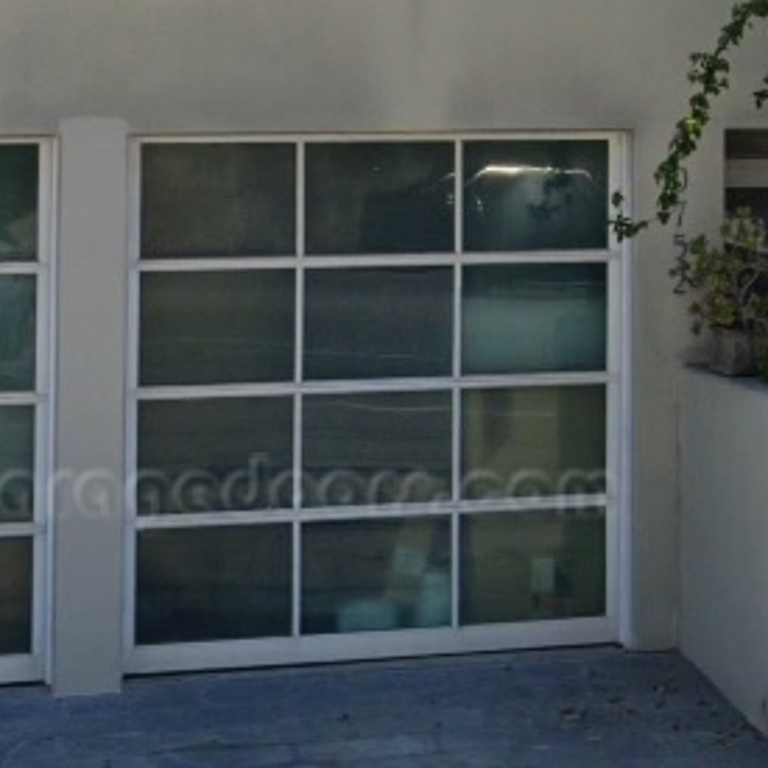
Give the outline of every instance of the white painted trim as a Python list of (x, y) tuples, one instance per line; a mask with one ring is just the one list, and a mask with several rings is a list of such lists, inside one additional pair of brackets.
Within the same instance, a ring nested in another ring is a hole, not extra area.
[(129, 656), (126, 671), (130, 674), (149, 674), (166, 672), (170, 670), (185, 671), (359, 660), (392, 657), (408, 657), (571, 645), (584, 645), (613, 642), (613, 630), (606, 618), (558, 620), (513, 624), (502, 624), (440, 629), (400, 630), (389, 632), (365, 632), (343, 635), (323, 635), (286, 638), (147, 646), (137, 647)]
[[(622, 383), (619, 408), (619, 417), (622, 428), (618, 484), (619, 508), (618, 542), (616, 556), (618, 560), (617, 585), (617, 633), (619, 642), (626, 647), (634, 647), (637, 631), (634, 618), (634, 592), (635, 588), (634, 565), (634, 474), (633, 470), (634, 412), (633, 372), (634, 346), (634, 300), (633, 277), (634, 240), (625, 240), (623, 244), (623, 266), (621, 272), (621, 373)], [(620, 187), (624, 192), (627, 206), (631, 214), (633, 208), (631, 135), (625, 133), (620, 136), (621, 146)]]
[[(45, 478), (51, 478), (53, 469), (55, 438), (55, 422), (54, 395), (57, 391), (58, 267), (59, 217), (59, 173), (60, 169), (59, 144), (56, 139), (48, 139), (40, 144), (44, 149), (44, 161), (49, 171), (49, 181), (41, 180), (41, 184), (47, 197), (45, 217), (41, 216), (41, 243), (42, 255), (47, 267), (48, 289), (47, 328), (47, 402), (42, 407), (47, 427), (45, 438), (46, 452), (43, 474)], [(56, 490), (52, 482), (45, 482), (44, 505), (47, 530), (43, 551), (44, 573), (39, 597), (44, 615), (44, 620), (41, 632), (43, 679), (48, 684), (52, 682), (53, 654), (53, 605), (54, 543), (56, 521), (54, 499)]]
[(429, 143), (452, 143), (456, 141), (542, 140), (610, 140), (616, 138), (617, 130), (583, 130), (576, 128), (564, 130), (524, 130), (492, 129), (481, 131), (448, 131), (412, 132), (402, 131), (380, 132), (336, 132), (332, 133), (318, 132), (307, 133), (273, 132), (255, 134), (226, 132), (200, 133), (135, 134), (133, 139), (141, 145), (164, 144), (224, 144), (231, 143), (258, 144), (293, 143), (302, 141), (306, 143), (340, 143), (393, 142), (415, 141)]
[[(126, 435), (125, 478), (134, 478), (138, 464), (138, 402), (136, 394), (138, 387), (140, 325), (140, 283), (141, 275), (136, 266), (140, 264), (141, 185), (141, 157), (140, 146), (133, 141), (129, 145), (128, 174), (128, 214), (129, 218), (128, 235), (128, 291), (126, 333), (126, 398), (125, 431)], [(124, 545), (125, 569), (122, 630), (123, 659), (125, 663), (134, 645), (134, 622), (136, 599), (136, 563), (137, 543), (136, 530), (138, 518), (134, 488), (130, 485), (125, 490), (124, 506), (125, 510)]]
[(14, 683), (31, 682), (41, 680), (44, 674), (43, 664), (41, 659), (30, 655), (8, 655), (4, 656), (0, 656), (0, 685)]

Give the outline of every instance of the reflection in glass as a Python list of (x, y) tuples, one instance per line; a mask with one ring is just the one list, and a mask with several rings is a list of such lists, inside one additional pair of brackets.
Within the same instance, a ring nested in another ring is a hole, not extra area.
[(451, 458), (451, 397), (449, 392), (346, 394), (304, 397), (304, 506), (370, 505), (433, 501), (450, 496)]
[(305, 525), (303, 538), (302, 631), (308, 634), (385, 630), (445, 626), (450, 624), (451, 610), (450, 526), (448, 517), (381, 520), (341, 521)]
[(291, 397), (267, 397), (251, 399), (239, 398), (142, 402), (139, 406), (138, 437), (138, 509), (140, 514), (192, 513), (222, 510), (239, 510), (290, 507), (292, 503), (293, 402)]
[(142, 192), (141, 251), (144, 258), (281, 255), (295, 253), (295, 148), (290, 144), (204, 144), (189, 143), (145, 145), (142, 151)]
[(34, 406), (1, 406), (0, 411), (0, 522), (15, 522), (32, 520), (34, 505)]
[(464, 248), (469, 251), (601, 249), (607, 247), (608, 221), (608, 142), (596, 140), (524, 140), (518, 141), (471, 141), (464, 144)]
[(0, 226), (0, 261), (11, 261), (34, 260), (37, 254), (38, 164), (38, 146), (20, 144), (0, 146)]
[(32, 599), (32, 542), (30, 538), (2, 538), (0, 542), (0, 655), (29, 653), (31, 649)]
[(169, 530), (146, 530), (139, 533), (138, 554), (136, 624), (136, 643), (151, 644), (281, 636), (289, 635), (291, 630), (291, 525), (261, 525)]
[(461, 559), (460, 623), (464, 625), (577, 617), (602, 616), (606, 610), (606, 543), (604, 511), (599, 509), (572, 510), (520, 513), (497, 513), (466, 516), (462, 519), (460, 543)]
[(306, 212), (307, 222), (306, 247), (309, 254), (398, 253), (449, 252), (453, 250), (454, 150), (450, 142), (310, 143), (306, 151)]
[(600, 371), (606, 368), (606, 268), (604, 264), (488, 265), (465, 268), (463, 279), (463, 323), (462, 330), (463, 372), (469, 374), (516, 373), (554, 371)]
[(0, 277), (0, 391), (35, 390), (36, 315), (35, 309), (36, 293), (35, 277), (28, 275), (8, 275)]
[(141, 278), (140, 338), (140, 383), (144, 385), (175, 384), (202, 384), (293, 380), (294, 366), (294, 315), (295, 277), (291, 270), (251, 270), (253, 271), (144, 273)]
[(605, 488), (606, 432), (605, 387), (599, 386), (473, 389), (463, 392), (462, 497), (468, 499), (499, 498), (521, 496), (556, 496), (602, 492)]
[(451, 268), (313, 270), (306, 273), (305, 302), (305, 351), (304, 374), (306, 379), (338, 379), (449, 375), (451, 371), (452, 347), (453, 282)]

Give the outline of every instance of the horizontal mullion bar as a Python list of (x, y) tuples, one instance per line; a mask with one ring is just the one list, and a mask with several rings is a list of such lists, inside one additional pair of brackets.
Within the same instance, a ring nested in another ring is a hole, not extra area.
[(454, 252), (443, 252), (439, 253), (387, 254), (347, 254), (307, 255), (301, 258), (304, 266), (309, 269), (335, 269), (355, 267), (367, 268), (376, 267), (412, 267), (435, 266), (452, 266), (459, 255)]
[(601, 263), (621, 258), (621, 251), (606, 249), (598, 250), (572, 251), (513, 251), (491, 252), (469, 252), (465, 251), (461, 253), (461, 261), (465, 264), (531, 263), (551, 263), (555, 264), (564, 263)]
[(349, 395), (370, 393), (447, 391), (454, 388), (471, 389), (498, 387), (571, 386), (609, 383), (611, 377), (606, 371), (592, 372), (473, 375), (458, 378), (452, 377), (320, 381), (297, 383), (292, 382), (260, 384), (182, 385), (141, 387), (133, 393), (139, 401), (229, 398), (247, 397), (288, 396), (299, 394), (345, 394)]
[(42, 524), (33, 522), (9, 522), (7, 523), (0, 523), (0, 539), (9, 538), (33, 537), (44, 532), (44, 527)]
[(572, 386), (596, 384), (608, 384), (612, 378), (606, 371), (595, 371), (593, 372), (552, 373), (509, 374), (487, 375), (466, 375), (459, 380), (461, 389), (472, 389), (498, 387), (502, 386), (512, 388), (516, 387), (553, 386)]
[(180, 514), (156, 515), (136, 515), (135, 520), (135, 527), (140, 530), (147, 529), (163, 529), (240, 526), (245, 525), (283, 523), (291, 523), (297, 518), (296, 510), (288, 509), (272, 510), (228, 511)]
[(241, 132), (214, 134), (181, 133), (157, 134), (139, 134), (134, 137), (141, 144), (160, 144), (177, 143), (181, 144), (274, 143), (332, 143), (399, 142), (410, 140), (423, 142), (452, 143), (457, 141), (508, 140), (512, 141), (527, 140), (613, 140), (617, 131), (583, 130), (534, 130), (510, 131), (505, 129), (491, 130), (459, 132), (449, 130), (423, 132), (415, 131), (364, 132), (320, 132), (296, 133), (284, 132), (260, 133)]
[(194, 257), (185, 257), (140, 259), (135, 263), (140, 272), (191, 272), (222, 271), (245, 271), (269, 269), (295, 269), (297, 262), (297, 255), (282, 256)]
[(0, 276), (31, 275), (37, 275), (46, 268), (38, 261), (0, 261)]
[(443, 501), (404, 505), (397, 504), (374, 506), (343, 506), (308, 508), (297, 510), (285, 509), (273, 510), (229, 511), (183, 514), (136, 516), (137, 529), (162, 529), (228, 526), (300, 522), (316, 522), (338, 520), (390, 519), (394, 518), (436, 516), (448, 516), (454, 513), (465, 515), (485, 513), (519, 513), (543, 511), (575, 512), (581, 509), (603, 508), (608, 506), (608, 497), (604, 494), (546, 497), (508, 498), (479, 501)]
[(46, 402), (46, 396), (41, 393), (29, 392), (23, 392), (15, 393), (7, 392), (5, 393), (0, 393), (0, 406), (31, 405), (38, 405)]
[[(558, 264), (589, 263), (603, 263), (621, 258), (620, 252), (611, 250), (572, 252), (542, 251), (490, 252), (447, 252), (432, 254), (350, 254), (265, 256), (211, 257), (185, 257), (141, 259), (135, 263), (140, 272), (195, 272), (218, 271), (253, 271), (269, 269), (295, 269), (300, 262), (307, 269), (337, 269), (357, 267), (363, 268), (449, 266), (459, 260), (466, 265), (499, 264), (534, 264), (547, 263)], [(25, 269), (7, 269), (9, 273), (28, 274), (37, 272), (39, 265), (34, 264)], [(0, 273), (7, 271), (0, 265)]]

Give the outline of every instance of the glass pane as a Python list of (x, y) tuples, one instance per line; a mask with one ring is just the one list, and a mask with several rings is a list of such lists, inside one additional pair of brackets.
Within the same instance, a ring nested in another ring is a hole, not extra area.
[(170, 530), (146, 530), (139, 533), (138, 548), (136, 639), (137, 644), (152, 644), (264, 637), (289, 635), (291, 631), (291, 574), (292, 541), (290, 524)]
[(28, 538), (9, 538), (0, 540), (0, 654), (10, 654), (29, 653), (31, 649), (32, 595), (32, 541)]
[(451, 623), (450, 527), (448, 517), (411, 519), (348, 521), (305, 525), (303, 538), (302, 631), (308, 634), (365, 631), (445, 626)]
[(463, 371), (468, 374), (517, 373), (551, 371), (600, 371), (606, 368), (606, 267), (602, 264), (558, 265), (494, 265), (465, 268), (463, 279), (463, 322), (462, 335)]
[(478, 499), (523, 496), (555, 496), (602, 492), (605, 488), (606, 424), (605, 388), (601, 386), (559, 386), (542, 388), (504, 388), (469, 390), (463, 393), (463, 412), (462, 497), (469, 499)]
[(449, 252), (453, 250), (454, 213), (454, 148), (450, 142), (397, 142), (375, 143), (347, 143), (309, 144), (306, 157), (306, 189), (307, 253), (317, 254)]
[(341, 379), (447, 375), (451, 373), (452, 349), (453, 277), (450, 268), (315, 270), (306, 273), (305, 351), (304, 374), (306, 379)]
[(749, 208), (755, 216), (759, 218), (768, 225), (768, 179), (766, 179), (766, 188), (730, 188), (726, 189), (726, 209), (728, 213), (734, 214), (740, 209), (745, 208)]
[(144, 258), (295, 254), (295, 147), (290, 144), (159, 144), (144, 147), (142, 153), (142, 223), (141, 250)]
[(606, 141), (544, 140), (521, 141), (475, 141), (466, 143), (464, 149), (464, 224), (465, 250), (472, 251), (600, 249), (608, 246), (608, 145)]
[(460, 624), (474, 624), (539, 620), (574, 617), (603, 616), (606, 610), (606, 544), (604, 511), (599, 508), (554, 512), (483, 514), (463, 517), (460, 542), (461, 564)]
[(16, 522), (32, 520), (34, 501), (34, 406), (2, 406), (0, 410), (0, 522)]
[(35, 260), (37, 251), (38, 162), (38, 147), (34, 145), (0, 145), (0, 207), (0, 261)]
[(281, 381), (292, 380), (294, 371), (295, 281), (292, 270), (252, 270), (254, 271), (145, 273), (141, 280), (141, 299), (140, 380), (142, 385)]
[(293, 402), (291, 397), (271, 397), (256, 399), (241, 398), (177, 401), (140, 402), (138, 430), (138, 509), (140, 514), (192, 513), (221, 510), (236, 510), (290, 507), (292, 503)]
[(445, 392), (386, 393), (328, 396), (309, 396), (304, 398), (304, 476), (304, 506), (368, 505), (432, 501), (449, 497), (451, 472), (451, 395)]
[(26, 275), (0, 276), (0, 391), (35, 390), (36, 315), (35, 309), (36, 297), (36, 282), (33, 276)]

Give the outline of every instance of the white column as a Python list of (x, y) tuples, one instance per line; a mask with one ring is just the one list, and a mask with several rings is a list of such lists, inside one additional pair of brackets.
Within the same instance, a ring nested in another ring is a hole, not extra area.
[(123, 548), (124, 526), (124, 407), (127, 293), (127, 126), (120, 120), (108, 118), (81, 118), (64, 120), (60, 127), (60, 158), (58, 266), (56, 341), (57, 345), (55, 471), (53, 547), (53, 618), (51, 632), (52, 685), (56, 695), (92, 694), (119, 690), (122, 674)]

